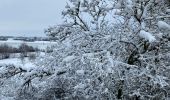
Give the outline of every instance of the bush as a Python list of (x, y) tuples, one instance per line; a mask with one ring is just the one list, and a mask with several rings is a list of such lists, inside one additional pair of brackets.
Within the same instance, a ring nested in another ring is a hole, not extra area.
[(16, 52), (17, 49), (7, 45), (8, 44), (4, 44), (0, 45), (0, 59), (5, 59), (10, 57), (10, 53)]
[(25, 43), (23, 43), (19, 46), (18, 50), (19, 48), (20, 52), (35, 52), (37, 50), (31, 46), (29, 46)]

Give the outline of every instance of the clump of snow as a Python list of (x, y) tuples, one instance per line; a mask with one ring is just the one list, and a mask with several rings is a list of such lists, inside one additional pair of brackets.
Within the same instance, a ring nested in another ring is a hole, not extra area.
[(143, 30), (141, 30), (139, 34), (140, 37), (146, 39), (144, 40), (149, 40), (147, 41), (152, 42), (156, 41), (155, 36), (154, 36), (150, 33)]
[(76, 89), (80, 89), (85, 87), (85, 84), (79, 83), (81, 84), (76, 85), (74, 88)]
[(115, 9), (120, 9), (121, 7), (121, 2), (119, 2), (115, 5)]
[(132, 8), (132, 4), (133, 4), (131, 0), (127, 0), (126, 3), (127, 3), (127, 7)]
[(106, 87), (104, 91), (105, 93), (109, 92), (109, 89), (107, 88)]
[(170, 13), (170, 9), (167, 9), (166, 12), (169, 13)]
[(67, 38), (67, 39), (63, 41), (63, 44), (68, 47), (71, 47), (71, 42), (70, 44), (71, 40)]
[(170, 25), (163, 21), (158, 21), (158, 25), (159, 29), (164, 29), (162, 30), (166, 29), (164, 30), (170, 30)]
[(84, 74), (84, 70), (78, 70), (75, 72), (79, 75), (83, 75)]
[(63, 61), (65, 62), (69, 62), (73, 60), (74, 58), (75, 60), (75, 56), (68, 56), (64, 58)]
[(164, 33), (161, 33), (157, 34), (157, 37), (162, 38), (163, 34)]

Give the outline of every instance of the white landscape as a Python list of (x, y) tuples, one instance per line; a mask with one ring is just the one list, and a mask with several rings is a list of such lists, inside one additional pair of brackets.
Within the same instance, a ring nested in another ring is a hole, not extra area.
[[(9, 35), (7, 40), (5, 36), (0, 37), (0, 100), (170, 100), (170, 0), (68, 0), (62, 13), (61, 12), (63, 22), (43, 28), (47, 38), (30, 37), (28, 38), (24, 37), (10, 38)], [(5, 28), (0, 24), (0, 32), (10, 28), (11, 27)], [(46, 6), (49, 6), (48, 3), (42, 0), (41, 4), (38, 1), (37, 6), (41, 5), (45, 2)], [(35, 22), (39, 22), (39, 26), (45, 18), (42, 18), (43, 20), (36, 19)], [(34, 1), (28, 0), (34, 5), (38, 0)], [(17, 26), (19, 24), (24, 25), (17, 21), (14, 21)], [(61, 1), (55, 1), (59, 7)], [(45, 17), (49, 17), (48, 13), (42, 13), (46, 15)], [(49, 7), (44, 7), (47, 9), (51, 8), (52, 3)], [(35, 27), (29, 31), (35, 31)], [(39, 12), (34, 12), (33, 16)], [(31, 8), (29, 6), (26, 11)], [(2, 21), (0, 15), (0, 23)], [(21, 5), (15, 7), (21, 7)], [(41, 19), (41, 16), (37, 17)], [(50, 10), (48, 11), (55, 13)]]
[(46, 48), (52, 46), (56, 44), (56, 42), (48, 41), (42, 41), (28, 42), (16, 40), (10, 39), (6, 41), (0, 41), (0, 45), (5, 44), (6, 44), (13, 47), (18, 47), (23, 43), (25, 43), (30, 46), (41, 49), (45, 50)]

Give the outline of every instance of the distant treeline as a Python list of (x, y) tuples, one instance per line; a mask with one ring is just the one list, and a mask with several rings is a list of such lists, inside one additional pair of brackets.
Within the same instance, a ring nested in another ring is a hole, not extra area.
[(6, 41), (10, 38), (14, 40), (27, 41), (28, 42), (41, 41), (54, 41), (58, 39), (54, 37), (16, 37), (4, 36), (0, 36), (0, 41)]
[(37, 48), (31, 47), (33, 46), (29, 46), (25, 43), (23, 43), (17, 48), (13, 47), (6, 44), (4, 44), (0, 45), (0, 59), (4, 59), (9, 58), (11, 54), (16, 53), (22, 53), (27, 54), (27, 52), (35, 52), (40, 50)]

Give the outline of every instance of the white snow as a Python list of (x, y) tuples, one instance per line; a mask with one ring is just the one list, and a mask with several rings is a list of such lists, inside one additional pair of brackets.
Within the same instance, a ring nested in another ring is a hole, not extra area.
[(13, 65), (17, 67), (20, 67), (24, 69), (29, 71), (30, 70), (35, 68), (35, 65), (26, 58), (25, 57), (24, 64), (22, 62), (19, 58), (9, 58), (11, 59), (6, 59), (0, 60), (0, 65), (5, 65), (3, 64), (8, 65), (10, 64)]
[(115, 9), (120, 9), (121, 7), (121, 3), (119, 2), (115, 5)]
[(0, 67), (0, 70), (1, 74), (6, 72), (6, 68), (4, 67)]
[(105, 93), (109, 92), (109, 89), (107, 88), (106, 87), (104, 91)]
[(159, 29), (168, 30), (170, 31), (170, 25), (163, 21), (158, 21), (158, 25)]
[(12, 97), (7, 97), (0, 94), (0, 96), (1, 100), (14, 100), (14, 98)]
[(147, 41), (152, 42), (156, 41), (155, 36), (154, 36), (150, 33), (143, 30), (141, 30), (139, 34), (140, 37), (146, 39), (144, 40), (149, 40)]
[(67, 38), (67, 39), (63, 41), (63, 44), (68, 47), (71, 47), (72, 46), (70, 42), (71, 42), (71, 40)]
[(162, 38), (163, 34), (164, 33), (159, 33), (158, 32), (157, 37)]
[(166, 12), (169, 13), (170, 13), (170, 9), (167, 9)]
[(168, 78), (162, 76), (156, 75), (156, 76), (153, 81), (154, 81), (154, 84), (160, 84), (162, 88), (163, 87), (170, 85), (164, 80)]
[(78, 89), (82, 89), (86, 86), (85, 85), (81, 83), (77, 85), (73, 88), (77, 89), (80, 88)]
[(69, 62), (73, 60), (74, 58), (75, 60), (75, 56), (68, 56), (64, 58), (63, 61), (65, 62)]
[(130, 0), (126, 0), (127, 6), (131, 8), (132, 8), (133, 2)]
[(84, 70), (78, 70), (75, 72), (79, 75), (83, 75), (84, 74)]

